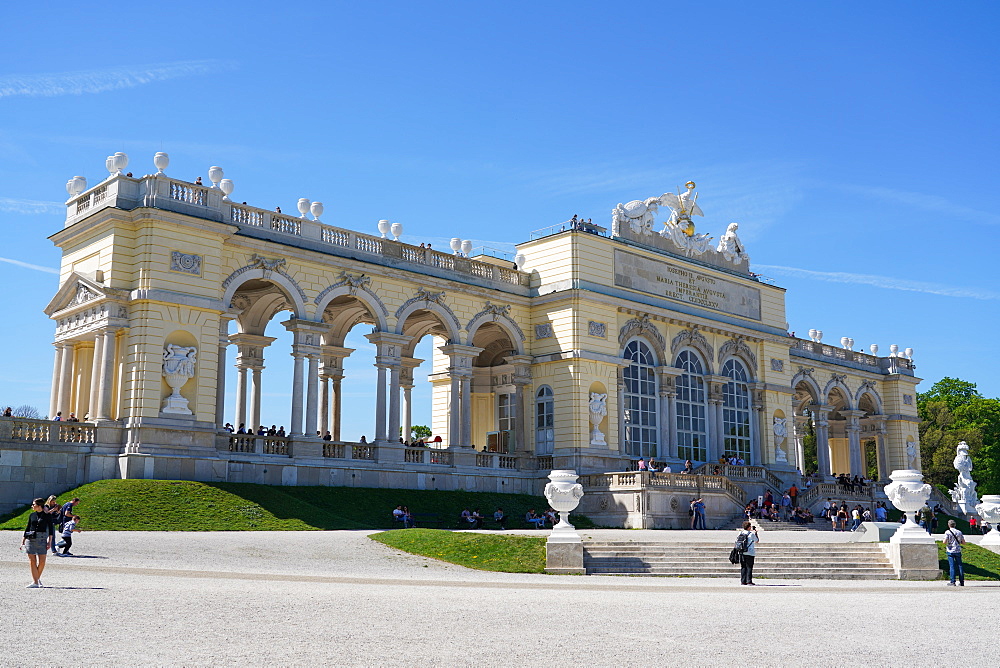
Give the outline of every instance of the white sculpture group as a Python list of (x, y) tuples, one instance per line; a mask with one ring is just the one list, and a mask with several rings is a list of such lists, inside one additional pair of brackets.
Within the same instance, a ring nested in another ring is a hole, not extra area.
[[(664, 224), (664, 228), (659, 235), (670, 239), (679, 250), (689, 257), (702, 255), (709, 249), (712, 238), (707, 234), (697, 234), (692, 216), (705, 216), (697, 202), (698, 194), (694, 191), (695, 183), (688, 181), (683, 192), (679, 188), (677, 193), (665, 193), (660, 196), (618, 204), (613, 211), (613, 234), (619, 234), (628, 227), (635, 235), (645, 236), (654, 235), (653, 225), (660, 206), (671, 208), (671, 214)], [(738, 224), (731, 222), (716, 249), (727, 261), (738, 263), (749, 261), (749, 257), (737, 234)]]
[(950, 492), (952, 499), (961, 509), (964, 515), (972, 514), (978, 503), (978, 498), (976, 494), (976, 484), (970, 475), (973, 465), (966, 442), (962, 440), (957, 447), (957, 454), (952, 466), (960, 473), (955, 486)]

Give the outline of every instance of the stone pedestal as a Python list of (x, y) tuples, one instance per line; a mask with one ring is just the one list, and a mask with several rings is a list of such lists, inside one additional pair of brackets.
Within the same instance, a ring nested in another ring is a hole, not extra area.
[(889, 540), (896, 532), (900, 528), (900, 524), (895, 522), (863, 522), (858, 529), (850, 534), (849, 538), (849, 542), (884, 542)]
[[(883, 550), (895, 569), (897, 578), (901, 580), (935, 580), (942, 574), (939, 566), (937, 545), (933, 542), (908, 543), (890, 540), (890, 542), (882, 545)], [(924, 532), (924, 536), (930, 537)]]
[(579, 539), (575, 542), (564, 542), (554, 541), (551, 536), (546, 545), (546, 563), (545, 572), (555, 574), (586, 574), (583, 562), (583, 546)]
[(320, 438), (300, 437), (294, 437), (290, 443), (289, 455), (296, 458), (323, 458), (323, 442)]

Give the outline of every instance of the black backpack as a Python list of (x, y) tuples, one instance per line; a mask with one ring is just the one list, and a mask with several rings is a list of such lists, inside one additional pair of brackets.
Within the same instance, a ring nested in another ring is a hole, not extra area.
[(745, 532), (741, 532), (737, 538), (733, 549), (730, 554), (729, 560), (732, 564), (736, 564), (740, 562), (742, 557), (749, 546), (749, 534)]

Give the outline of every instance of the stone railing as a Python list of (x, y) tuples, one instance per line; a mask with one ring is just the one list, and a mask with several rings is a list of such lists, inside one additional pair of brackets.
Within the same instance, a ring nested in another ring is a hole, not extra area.
[(722, 475), (732, 479), (747, 481), (758, 481), (766, 483), (778, 491), (783, 491), (783, 485), (780, 479), (764, 467), (759, 466), (735, 465), (718, 465), (709, 463), (701, 466), (695, 469), (695, 473), (701, 475), (712, 475), (716, 466), (719, 466)]
[(128, 210), (140, 207), (151, 207), (244, 227), (268, 230), (362, 253), (440, 269), (476, 278), (525, 287), (529, 285), (529, 275), (516, 269), (418, 247), (387, 239), (330, 226), (318, 221), (223, 200), (223, 193), (219, 189), (177, 180), (161, 175), (151, 175), (136, 179), (125, 176), (114, 176), (67, 202), (67, 226), (102, 208), (113, 207)]
[(454, 460), (452, 452), (439, 449), (428, 449), (429, 457), (429, 463), (441, 465), (452, 466)]
[(0, 418), (0, 440), (5, 440), (44, 444), (92, 444), (96, 442), (96, 426), (91, 423), (56, 421), (14, 417)]
[(746, 493), (741, 487), (724, 476), (674, 473), (653, 473), (636, 471), (634, 472), (614, 472), (581, 476), (580, 483), (587, 487), (606, 489), (630, 489), (640, 490), (646, 488), (671, 490), (695, 496), (711, 491), (719, 491), (727, 493), (741, 504), (746, 503)]
[(798, 500), (798, 505), (805, 508), (822, 499), (831, 498), (835, 500), (872, 502), (874, 498), (875, 485), (867, 485), (861, 490), (846, 491), (845, 488), (835, 483), (817, 483), (800, 492)]
[(541, 455), (536, 457), (536, 466), (538, 470), (551, 470), (553, 465), (553, 457), (550, 455)]
[(517, 457), (495, 453), (478, 453), (476, 456), (476, 466), (482, 468), (495, 468), (513, 470), (517, 469)]
[(838, 347), (797, 338), (793, 338), (792, 349), (838, 362), (847, 362), (860, 368), (883, 374), (902, 373), (912, 375), (914, 367), (912, 360), (902, 357), (880, 357), (857, 351), (848, 350), (842, 347)]
[(290, 455), (290, 437), (284, 437), (248, 434), (232, 434), (229, 438), (229, 451), (241, 453), (286, 456)]

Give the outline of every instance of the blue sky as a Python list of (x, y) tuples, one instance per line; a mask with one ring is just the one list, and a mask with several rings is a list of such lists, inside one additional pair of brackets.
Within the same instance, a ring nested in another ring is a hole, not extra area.
[[(803, 337), (811, 327), (823, 329), (827, 343), (849, 335), (860, 345), (913, 347), (923, 390), (945, 374), (974, 381), (987, 396), (1000, 396), (1000, 384), (988, 334), (1000, 326), (1000, 288), (994, 279), (1000, 226), (996, 163), (1000, 8), (987, 2), (941, 6), (901, 2), (858, 4), (768, 3), (454, 3), (173, 3), (71, 12), (24, 5), (4, 10), (8, 27), (0, 52), (0, 223), (6, 239), (0, 257), (10, 326), (0, 332), (7, 353), (0, 362), (6, 403), (31, 403), (47, 411), (54, 329), (41, 310), (55, 291), (59, 253), (45, 237), (62, 227), (65, 180), (78, 173), (99, 182), (107, 154), (125, 150), (136, 173), (152, 171), (152, 154), (162, 149), (172, 156), (168, 174), (192, 180), (217, 163), (236, 184), (234, 200), (292, 211), (299, 196), (325, 202), (324, 222), (371, 233), (381, 217), (405, 224), (404, 240), (444, 246), (453, 235), (504, 248), (576, 213), (606, 224), (615, 203), (661, 194), (693, 178), (706, 216), (699, 229), (717, 236), (735, 219), (757, 270), (787, 288), (789, 327)], [(287, 420), (291, 368), (283, 350), (268, 359), (265, 420)], [(357, 394), (344, 435), (371, 433), (368, 397)], [(426, 394), (420, 394), (415, 422), (425, 422)]]

